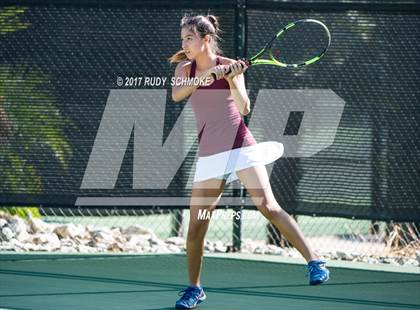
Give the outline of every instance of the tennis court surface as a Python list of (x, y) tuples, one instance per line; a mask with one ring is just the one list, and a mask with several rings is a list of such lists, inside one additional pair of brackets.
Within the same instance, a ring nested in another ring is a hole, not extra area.
[[(2, 254), (0, 270), (0, 307), (10, 309), (173, 309), (178, 291), (185, 287), (187, 277), (185, 269), (186, 259), (185, 255), (64, 255), (42, 254)], [(420, 272), (407, 273), (332, 267), (332, 278), (327, 284), (319, 286), (309, 286), (305, 277), (305, 265), (206, 256), (202, 279), (208, 298), (198, 309), (357, 309), (420, 309)]]

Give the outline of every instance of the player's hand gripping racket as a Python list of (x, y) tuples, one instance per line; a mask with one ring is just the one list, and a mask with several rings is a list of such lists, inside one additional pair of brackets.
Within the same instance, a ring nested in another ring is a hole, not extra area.
[[(297, 68), (309, 65), (314, 63), (321, 59), (328, 49), (331, 42), (331, 36), (329, 30), (326, 25), (319, 21), (314, 19), (301, 19), (288, 24), (279, 31), (256, 55), (249, 59), (243, 59), (248, 66), (255, 65), (274, 65), (283, 68)], [(267, 52), (269, 59), (260, 59), (261, 56)], [(225, 72), (225, 76), (231, 72), (230, 68)], [(212, 72), (212, 76), (216, 81), (216, 75)]]

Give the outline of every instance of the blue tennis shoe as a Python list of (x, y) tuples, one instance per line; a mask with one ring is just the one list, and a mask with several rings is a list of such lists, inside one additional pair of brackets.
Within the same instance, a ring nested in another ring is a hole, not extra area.
[(179, 295), (183, 294), (181, 298), (176, 301), (175, 308), (178, 309), (192, 309), (196, 307), (199, 303), (203, 302), (206, 298), (203, 288), (195, 286), (190, 286), (180, 292)]
[(310, 281), (310, 285), (316, 285), (321, 284), (329, 280), (329, 270), (325, 267), (326, 261), (322, 260), (313, 260), (308, 263), (307, 268), (308, 266), (308, 271), (306, 275), (307, 276), (309, 276)]

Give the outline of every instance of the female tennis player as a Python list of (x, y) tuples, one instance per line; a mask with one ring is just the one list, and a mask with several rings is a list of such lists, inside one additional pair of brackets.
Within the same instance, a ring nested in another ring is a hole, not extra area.
[(199, 77), (207, 82), (203, 85), (174, 85), (172, 89), (172, 99), (177, 102), (189, 97), (196, 117), (199, 142), (199, 156), (196, 167), (190, 206), (190, 219), (187, 240), (187, 249), (189, 280), (189, 286), (180, 292), (181, 298), (176, 301), (176, 308), (190, 309), (205, 300), (206, 296), (200, 282), (204, 242), (205, 235), (210, 221), (199, 218), (199, 212), (212, 212), (220, 200), (225, 184), (237, 179), (243, 183), (256, 206), (269, 221), (274, 224), (302, 255), (308, 263), (308, 272), (311, 285), (319, 284), (328, 280), (329, 272), (323, 260), (311, 249), (294, 219), (279, 206), (272, 192), (267, 171), (265, 166), (283, 155), (283, 144), (272, 141), (257, 143), (241, 116), (250, 113), (250, 101), (247, 95), (243, 74), (247, 68), (246, 64), (240, 60), (236, 61), (222, 56), (218, 46), (219, 23), (214, 15), (199, 16), (183, 16), (181, 24), (182, 49), (170, 58), (171, 63), (178, 63), (174, 73), (176, 78), (188, 78)]

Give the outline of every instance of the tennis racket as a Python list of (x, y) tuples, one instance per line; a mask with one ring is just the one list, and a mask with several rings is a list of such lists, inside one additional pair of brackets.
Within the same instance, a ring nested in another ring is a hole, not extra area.
[[(297, 68), (310, 65), (320, 60), (327, 51), (331, 43), (331, 36), (329, 30), (325, 24), (315, 19), (302, 19), (289, 23), (284, 27), (252, 58), (243, 60), (248, 66), (261, 65), (272, 65), (284, 68)], [(268, 59), (261, 59), (261, 56), (266, 53), (268, 54)], [(226, 76), (231, 72), (230, 67), (225, 73)], [(216, 76), (213, 72), (212, 77), (216, 80)]]

